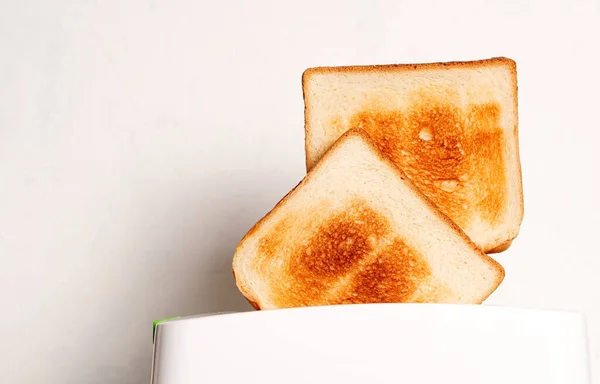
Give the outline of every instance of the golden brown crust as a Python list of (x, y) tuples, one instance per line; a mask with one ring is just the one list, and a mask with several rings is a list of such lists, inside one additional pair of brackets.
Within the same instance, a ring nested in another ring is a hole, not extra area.
[[(343, 134), (332, 146), (303, 180), (279, 201), (272, 210), (256, 223), (250, 231), (244, 236), (238, 248), (268, 220), (304, 185), (310, 180), (313, 174), (317, 173), (332, 153), (350, 137), (355, 136), (364, 141), (378, 157), (394, 171), (407, 185), (416, 194), (420, 196), (433, 213), (446, 223), (483, 259), (497, 272), (498, 278), (489, 292), (484, 292), (481, 302), (488, 297), (498, 286), (504, 278), (504, 268), (494, 260), (482, 252), (478, 248), (457, 225), (441, 212), (437, 208), (406, 176), (395, 164), (384, 155), (380, 153), (368, 134), (361, 129), (352, 129)], [(391, 287), (400, 287), (400, 291), (404, 290), (406, 298), (412, 293), (418, 281), (401, 280), (396, 281), (392, 278), (384, 282), (389, 285), (388, 289), (374, 290), (370, 299), (363, 296), (363, 300), (369, 300), (373, 302), (380, 300), (397, 300), (401, 296), (390, 294)], [(402, 263), (393, 268), (413, 268), (414, 278), (418, 280), (428, 277), (428, 266), (420, 261), (418, 254), (412, 251), (407, 247), (398, 247), (399, 252), (402, 252)], [(326, 284), (322, 287), (315, 283), (323, 282), (319, 265), (300, 264), (292, 267), (288, 273), (294, 274), (306, 272), (311, 276), (289, 276), (297, 280), (308, 277), (308, 281), (316, 284), (315, 288), (319, 290), (327, 288)], [(382, 259), (383, 268), (365, 272), (364, 276), (355, 278), (371, 282), (383, 273), (390, 272), (392, 263)], [(241, 292), (254, 307), (258, 309), (260, 305), (255, 298), (248, 294), (244, 288), (243, 283), (236, 278), (234, 272), (234, 277)], [(299, 289), (293, 303), (286, 301), (277, 304), (285, 307), (302, 300), (299, 296), (307, 293)], [(265, 239), (277, 242), (277, 237), (273, 233), (265, 235)], [(395, 245), (404, 244), (401, 239), (386, 239)], [(316, 239), (315, 244), (318, 248), (325, 243), (326, 239)], [(310, 295), (305, 295), (306, 305), (312, 304)], [(273, 246), (262, 243), (263, 251)], [(371, 233), (368, 242), (378, 238)], [(352, 298), (348, 296), (346, 302), (352, 302)], [(361, 203), (358, 209), (365, 209)], [(321, 276), (313, 276), (315, 272)], [(382, 220), (380, 217), (372, 220)], [(358, 227), (355, 232), (360, 232)], [(278, 228), (274, 228), (276, 234)], [(289, 295), (288, 291), (285, 295)]]
[[(520, 226), (522, 222), (524, 214), (524, 195), (522, 183), (522, 168), (520, 160), (520, 150), (518, 137), (519, 127), (518, 129), (519, 123), (518, 122), (519, 118), (518, 109), (518, 88), (517, 71), (516, 64), (513, 60), (510, 66), (511, 75), (515, 90), (514, 95), (514, 101), (515, 109), (514, 113), (515, 121), (514, 132), (515, 140), (515, 155), (517, 158), (518, 178), (521, 185), (519, 192), (520, 197), (519, 201), (520, 203), (520, 207), (518, 225)], [(496, 252), (501, 252), (507, 249), (511, 246), (512, 240), (516, 237), (516, 233), (515, 236), (509, 240), (505, 248)], [(495, 248), (501, 249), (501, 245)]]
[(232, 272), (234, 280), (234, 281), (238, 287), (239, 290), (247, 301), (248, 301), (255, 310), (259, 310), (261, 309), (257, 302), (256, 302), (249, 298), (251, 297), (249, 293), (244, 289), (240, 281), (239, 282), (236, 276), (235, 269), (236, 268), (232, 268)]
[[(524, 194), (522, 182), (522, 168), (520, 160), (520, 150), (518, 137), (519, 133), (518, 94), (518, 79), (516, 61), (502, 57), (504, 63), (511, 73), (511, 79), (515, 92), (513, 93), (514, 111), (514, 121), (515, 123), (513, 129), (515, 151), (514, 155), (517, 159), (516, 163), (518, 182), (520, 184), (519, 193), (519, 209), (518, 218), (516, 222), (517, 229), (521, 225), (524, 215)], [(485, 252), (489, 254), (500, 253), (505, 251), (510, 248), (519, 231), (517, 230), (504, 242), (490, 249), (484, 249)]]
[(490, 254), (499, 253), (506, 251), (512, 244), (514, 238), (512, 239), (507, 241), (488, 251), (486, 253)]
[(504, 57), (494, 57), (492, 58), (469, 61), (436, 62), (428, 63), (398, 64), (363, 65), (345, 66), (324, 66), (308, 68), (304, 72), (302, 77), (303, 81), (303, 88), (305, 88), (309, 76), (314, 74), (337, 73), (344, 72), (348, 73), (404, 71), (427, 70), (452, 69), (459, 68), (479, 68), (487, 66), (501, 65), (508, 66), (512, 72), (516, 73), (516, 64), (514, 60)]
[(309, 104), (307, 94), (308, 82), (308, 78), (310, 75), (312, 69), (306, 69), (302, 75), (302, 89), (304, 105), (304, 116), (305, 138), (305, 163), (307, 173), (309, 170), (309, 153), (308, 130), (307, 128), (310, 114), (309, 111)]
[(248, 299), (247, 300), (252, 306), (255, 310), (261, 310), (260, 306), (255, 302)]
[[(332, 73), (336, 74), (411, 71), (420, 71), (462, 68), (479, 68), (493, 66), (500, 66), (510, 71), (514, 89), (515, 125), (511, 131), (499, 127), (499, 105), (472, 105), (470, 113), (454, 112), (451, 103), (428, 99), (427, 89), (415, 97), (416, 105), (401, 113), (372, 105), (351, 117), (346, 128), (334, 119), (330, 122), (331, 128), (340, 125), (336, 131), (343, 132), (349, 127), (359, 127), (365, 129), (383, 153), (390, 157), (425, 194), (447, 215), (462, 228), (466, 228), (471, 218), (468, 212), (477, 211), (492, 225), (502, 219), (501, 215), (506, 197), (506, 188), (502, 187), (508, 182), (503, 154), (504, 136), (514, 134), (515, 154), (517, 161), (517, 176), (521, 184), (521, 169), (518, 144), (518, 91), (516, 65), (514, 60), (504, 57), (496, 57), (482, 60), (428, 63), (322, 67), (309, 68), (302, 74), (303, 95), (305, 106), (305, 150), (307, 172), (311, 167), (309, 135), (310, 110), (309, 81), (313, 75)], [(409, 138), (422, 134), (425, 139), (420, 141), (419, 146), (411, 150), (406, 148), (411, 142)], [(520, 199), (519, 216), (515, 221), (519, 227), (523, 217), (523, 191), (521, 186), (519, 190)], [(482, 126), (475, 130), (461, 130), (464, 121), (473, 121)], [(505, 250), (494, 244), (480, 244), (485, 252), (491, 248)], [(450, 129), (441, 123), (455, 122), (457, 129)], [(435, 134), (430, 130), (423, 132), (422, 126), (435, 127)], [(468, 172), (473, 168), (478, 168), (478, 173)], [(445, 114), (446, 119), (439, 118), (438, 113)], [(458, 136), (467, 138), (457, 141)]]

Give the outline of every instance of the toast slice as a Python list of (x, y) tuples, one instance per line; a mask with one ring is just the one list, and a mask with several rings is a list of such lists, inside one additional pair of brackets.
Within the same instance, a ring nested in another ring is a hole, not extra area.
[(411, 180), (484, 251), (492, 253), (506, 250), (518, 234), (523, 216), (523, 199), (518, 141), (517, 90), (516, 63), (508, 58), (494, 58), (480, 61), (424, 64), (309, 68), (303, 73), (303, 90), (305, 105), (305, 139), (307, 169), (311, 170), (327, 150), (343, 133), (352, 128), (362, 128), (372, 137), (379, 149), (404, 171)]
[(480, 303), (496, 289), (504, 277), (504, 270), (500, 265), (478, 249), (456, 225), (438, 210), (388, 158), (381, 154), (364, 130), (353, 129), (343, 135), (295, 188), (247, 233), (238, 246), (233, 259), (233, 270), (238, 288), (256, 309), (267, 309), (351, 303), (398, 302), (463, 303)]

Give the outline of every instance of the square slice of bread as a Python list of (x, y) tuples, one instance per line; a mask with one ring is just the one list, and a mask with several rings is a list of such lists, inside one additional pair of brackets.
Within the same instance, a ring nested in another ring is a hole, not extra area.
[(349, 129), (358, 128), (366, 130), (381, 151), (387, 156), (448, 216), (483, 250), (491, 253), (506, 250), (518, 234), (523, 216), (523, 199), (518, 140), (517, 87), (516, 63), (508, 58), (494, 58), (479, 61), (423, 64), (309, 68), (303, 73), (303, 90), (305, 105), (306, 162), (308, 170), (312, 169), (333, 143)]
[(296, 187), (247, 233), (238, 246), (233, 259), (233, 270), (238, 288), (255, 308), (262, 309), (353, 303), (410, 302), (451, 303), (482, 303), (498, 286), (504, 278), (504, 269), (483, 252), (447, 217), (386, 157), (380, 153), (368, 135), (363, 130), (350, 130), (343, 135)]

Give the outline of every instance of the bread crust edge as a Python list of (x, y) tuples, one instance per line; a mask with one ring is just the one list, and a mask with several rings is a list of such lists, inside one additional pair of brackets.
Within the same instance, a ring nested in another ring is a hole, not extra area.
[(412, 71), (417, 70), (433, 70), (447, 68), (447, 69), (464, 68), (477, 68), (483, 66), (491, 66), (500, 64), (507, 65), (512, 68), (516, 67), (515, 60), (502, 56), (474, 60), (438, 62), (427, 62), (404, 64), (384, 64), (362, 65), (328, 66), (318, 66), (307, 68), (302, 75), (304, 85), (310, 76), (314, 74), (349, 72), (353, 73), (362, 72), (380, 72), (391, 71), (408, 70)]

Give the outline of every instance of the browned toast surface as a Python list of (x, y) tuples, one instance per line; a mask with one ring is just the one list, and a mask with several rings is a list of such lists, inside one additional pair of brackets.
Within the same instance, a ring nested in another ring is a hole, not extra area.
[[(343, 135), (319, 164), (262, 219), (248, 233), (241, 242), (234, 257), (234, 275), (239, 288), (255, 308), (280, 308), (317, 305), (388, 302), (481, 302), (499, 285), (504, 275), (502, 267), (478, 249), (459, 228), (438, 210), (406, 177), (390, 160), (380, 154), (366, 133), (360, 130), (351, 130)], [(392, 189), (392, 198), (386, 197), (386, 183), (398, 186), (404, 185), (404, 194)], [(352, 177), (351, 173), (370, 172), (346, 185), (335, 182)], [(405, 229), (397, 221), (405, 215), (415, 215)], [(440, 244), (430, 245), (435, 236), (447, 238)], [(348, 160), (352, 155), (371, 158), (362, 161)], [(418, 239), (420, 231), (430, 231), (426, 239)], [(438, 252), (448, 252), (448, 260), (444, 261)], [(466, 269), (457, 274), (450, 269), (458, 267)], [(473, 279), (471, 287), (460, 287)]]
[[(406, 301), (415, 293), (417, 286), (431, 274), (427, 261), (422, 258), (418, 250), (414, 249), (390, 229), (389, 220), (371, 208), (366, 201), (356, 198), (340, 209), (331, 212), (329, 217), (317, 225), (301, 247), (292, 250), (287, 264), (281, 271), (278, 278), (289, 283), (277, 286), (274, 292), (276, 299), (274, 303), (279, 307), (306, 305), (354, 303), (389, 302), (399, 302)], [(264, 256), (256, 260), (254, 267), (260, 269), (264, 260), (277, 257), (285, 237), (298, 230), (293, 226), (283, 228), (288, 225), (285, 219), (261, 238), (258, 252)], [(341, 277), (345, 280), (341, 290), (337, 285)], [(312, 226), (309, 219), (305, 226)]]
[[(517, 91), (516, 68), (514, 61), (503, 57), (479, 61), (401, 65), (325, 67), (307, 69), (302, 77), (304, 90), (307, 168), (311, 170), (332, 142), (349, 129), (358, 128), (365, 130), (371, 137), (380, 151), (390, 159), (447, 215), (469, 234), (477, 244), (485, 250), (502, 250), (501, 244), (508, 244), (517, 235), (523, 214), (521, 178), (517, 136)], [(498, 73), (478, 77), (473, 73), (488, 68), (499, 68)], [(340, 101), (329, 106), (321, 105), (333, 97)], [(491, 229), (498, 233), (489, 235)], [(458, 69), (467, 71), (454, 73)], [(505, 93), (499, 97), (494, 93)]]

